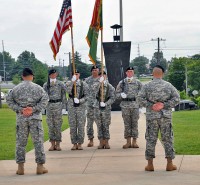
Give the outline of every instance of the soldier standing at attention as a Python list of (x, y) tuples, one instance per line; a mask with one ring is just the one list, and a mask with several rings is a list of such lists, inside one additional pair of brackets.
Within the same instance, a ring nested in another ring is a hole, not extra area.
[[(115, 90), (113, 86), (108, 82), (106, 72), (103, 72), (103, 75), (101, 76), (101, 72), (99, 74), (101, 77), (99, 81), (100, 81), (99, 86), (100, 87), (96, 88), (98, 91), (96, 95), (95, 106), (94, 113), (95, 111), (95, 121), (97, 125), (98, 133), (98, 138), (100, 142), (98, 149), (110, 149), (109, 143), (108, 142), (110, 138), (109, 125), (110, 127), (111, 121), (111, 104), (114, 103), (115, 99)], [(103, 102), (101, 99), (102, 92), (101, 85), (103, 85)]]
[[(139, 148), (138, 143), (137, 145), (138, 132), (138, 128), (139, 110), (139, 106), (137, 102), (136, 103), (136, 98), (138, 94), (142, 87), (142, 83), (138, 80), (134, 78), (134, 68), (129, 66), (126, 70), (126, 78), (119, 82), (116, 89), (116, 98), (122, 100), (120, 106), (122, 110), (122, 115), (124, 122), (124, 137), (127, 141), (127, 142), (123, 147), (124, 149), (131, 148)], [(133, 138), (132, 141), (132, 145), (131, 142), (131, 138)]]
[(91, 71), (92, 75), (89, 77), (85, 79), (85, 81), (88, 85), (89, 89), (89, 95), (87, 103), (87, 134), (89, 142), (87, 146), (89, 147), (93, 147), (94, 143), (93, 144), (94, 132), (93, 126), (95, 117), (94, 116), (94, 102), (96, 98), (95, 95), (96, 88), (99, 84), (99, 78), (98, 74), (99, 72), (99, 68), (96, 66), (92, 66)]
[(44, 168), (43, 164), (45, 163), (45, 156), (43, 142), (44, 137), (42, 123), (42, 116), (41, 112), (46, 106), (48, 102), (48, 96), (42, 87), (32, 82), (34, 77), (32, 70), (26, 67), (23, 71), (22, 76), (23, 80), (20, 84), (13, 88), (10, 92), (7, 97), (7, 102), (9, 106), (12, 110), (16, 112), (17, 116), (16, 125), (16, 162), (18, 165), (18, 169), (16, 174), (20, 175), (24, 175), (24, 168), (26, 148), (27, 143), (29, 134), (30, 133), (32, 137), (33, 142), (35, 149), (35, 159), (37, 166), (36, 173), (41, 174), (48, 173), (48, 170)]
[(145, 136), (146, 140), (146, 147), (145, 156), (147, 161), (148, 159), (148, 164), (145, 168), (146, 171), (154, 171), (153, 160), (155, 157), (155, 148), (158, 136), (159, 129), (160, 129), (162, 142), (165, 150), (165, 156), (167, 159), (167, 163), (166, 170), (169, 171), (176, 170), (177, 168), (171, 161), (175, 158), (175, 154), (173, 146), (173, 138), (172, 121), (171, 123), (172, 115), (172, 108), (179, 103), (180, 99), (178, 92), (174, 86), (168, 82), (162, 80), (164, 73), (164, 68), (158, 65), (153, 68), (153, 80), (147, 84), (144, 85), (140, 93), (139, 93), (137, 101), (141, 104), (139, 105), (146, 107), (146, 132)]
[(50, 146), (49, 151), (55, 151), (53, 150), (61, 151), (60, 143), (61, 141), (61, 129), (63, 120), (62, 119), (62, 114), (63, 100), (66, 95), (66, 87), (63, 82), (60, 81), (56, 79), (57, 75), (58, 75), (56, 69), (50, 69), (49, 71), (48, 82), (44, 83), (43, 87), (44, 89), (47, 93), (49, 97), (49, 101), (47, 107), (46, 114), (47, 112), (47, 118), (46, 120), (48, 125), (48, 129), (49, 139), (51, 143), (51, 148)]
[[(70, 130), (71, 142), (73, 145), (74, 146), (70, 149), (73, 150), (83, 150), (82, 145), (84, 142), (84, 137), (85, 133), (84, 131), (86, 119), (86, 102), (88, 95), (88, 86), (84, 81), (80, 80), (80, 75), (79, 71), (76, 70), (74, 76), (73, 74), (72, 80), (67, 82), (67, 92), (69, 93), (68, 108), (68, 113)], [(76, 94), (75, 96), (74, 84), (76, 84)]]

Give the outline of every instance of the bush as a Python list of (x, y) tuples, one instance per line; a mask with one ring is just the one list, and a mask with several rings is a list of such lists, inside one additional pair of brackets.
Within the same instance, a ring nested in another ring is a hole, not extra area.
[(200, 96), (195, 98), (194, 99), (194, 100), (198, 107), (200, 107)]
[(187, 98), (186, 94), (184, 90), (180, 92), (180, 99), (185, 100), (183, 99), (188, 99), (188, 96)]

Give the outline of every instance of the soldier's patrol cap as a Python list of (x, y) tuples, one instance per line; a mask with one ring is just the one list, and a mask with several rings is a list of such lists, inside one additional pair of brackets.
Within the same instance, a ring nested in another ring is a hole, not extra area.
[[(75, 73), (75, 74), (77, 73), (81, 74), (80, 73), (76, 68)], [(74, 74), (73, 70), (72, 72), (72, 76)]]
[(130, 70), (134, 70), (134, 68), (133, 67), (129, 67), (125, 70), (127, 71)]
[(161, 69), (163, 73), (165, 72), (164, 68), (160, 65), (156, 65), (155, 67)]
[[(106, 73), (107, 72), (103, 71), (103, 75), (106, 75)], [(101, 70), (98, 75), (101, 76), (102, 72), (101, 74)]]
[(33, 75), (34, 77), (33, 71), (29, 68), (24, 68), (22, 74), (22, 76), (27, 77), (25, 76)]
[(48, 74), (50, 75), (57, 72), (56, 69), (52, 68), (54, 69), (50, 69)]
[(99, 69), (98, 66), (94, 65), (95, 66), (92, 66), (91, 71), (91, 73), (93, 69)]

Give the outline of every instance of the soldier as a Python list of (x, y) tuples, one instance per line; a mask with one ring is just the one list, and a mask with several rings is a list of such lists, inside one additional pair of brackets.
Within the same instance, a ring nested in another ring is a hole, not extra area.
[(162, 80), (164, 73), (164, 69), (158, 65), (153, 68), (153, 80), (147, 84), (144, 85), (141, 91), (138, 96), (138, 101), (140, 105), (146, 107), (146, 132), (145, 136), (146, 140), (146, 147), (145, 156), (147, 161), (148, 159), (148, 164), (145, 168), (146, 171), (154, 171), (153, 160), (155, 157), (155, 146), (157, 141), (158, 135), (160, 129), (162, 142), (165, 149), (165, 155), (167, 159), (167, 163), (166, 170), (169, 171), (175, 170), (177, 169), (175, 165), (174, 166), (171, 160), (175, 158), (175, 154), (173, 146), (173, 133), (171, 120), (172, 116), (171, 112), (173, 107), (178, 104), (180, 99), (179, 94), (174, 86), (168, 82)]
[(87, 134), (89, 142), (87, 146), (89, 147), (93, 147), (94, 143), (93, 144), (94, 132), (93, 126), (94, 120), (94, 102), (96, 98), (95, 95), (95, 90), (96, 88), (99, 84), (99, 75), (98, 77), (99, 70), (98, 66), (92, 66), (91, 71), (92, 75), (89, 77), (85, 79), (85, 81), (88, 85), (89, 89), (89, 95), (87, 103)]
[[(67, 82), (67, 92), (69, 93), (68, 108), (68, 113), (70, 129), (71, 143), (72, 141), (73, 147), (72, 146), (71, 150), (83, 150), (82, 145), (84, 142), (84, 137), (85, 133), (84, 131), (86, 119), (86, 102), (88, 95), (88, 86), (85, 82), (80, 80), (80, 75), (79, 71), (76, 70), (74, 76), (73, 74), (72, 80)], [(77, 94), (75, 96), (74, 87), (74, 82), (76, 85), (76, 90)]]
[(66, 93), (66, 87), (63, 82), (60, 81), (56, 79), (58, 74), (57, 73), (56, 69), (50, 69), (48, 74), (49, 74), (48, 78), (48, 82), (44, 83), (43, 87), (44, 89), (47, 93), (49, 97), (49, 101), (47, 107), (46, 114), (47, 112), (47, 119), (46, 119), (48, 126), (49, 141), (51, 142), (51, 146), (49, 149), (49, 151), (55, 151), (53, 150), (61, 151), (60, 143), (61, 141), (61, 129), (63, 120), (62, 119), (62, 112), (63, 104), (65, 104), (65, 102), (63, 102), (63, 99), (65, 99)]
[[(100, 71), (99, 76), (101, 76), (99, 86), (98, 88), (95, 88), (99, 91), (96, 93), (95, 108), (94, 110), (95, 114), (95, 121), (97, 125), (98, 133), (98, 138), (100, 142), (98, 149), (110, 149), (109, 143), (108, 142), (110, 138), (109, 127), (111, 123), (111, 104), (114, 103), (115, 99), (115, 90), (113, 86), (109, 83), (107, 79), (106, 73), (104, 70), (103, 75), (102, 77)], [(101, 98), (102, 92), (102, 90), (100, 85), (103, 85), (103, 102)]]
[[(139, 106), (136, 100), (138, 93), (141, 89), (142, 85), (140, 81), (134, 78), (134, 68), (129, 66), (126, 70), (126, 78), (119, 82), (116, 89), (116, 98), (122, 100), (120, 106), (122, 110), (122, 115), (124, 122), (124, 137), (127, 141), (127, 142), (123, 147), (124, 149), (131, 148), (139, 148), (138, 143), (137, 145), (138, 132), (138, 128), (139, 110)], [(132, 145), (131, 142), (131, 137), (133, 138), (132, 141)]]
[(17, 115), (16, 128), (16, 162), (18, 165), (18, 169), (16, 174), (20, 175), (24, 175), (24, 168), (26, 148), (27, 143), (29, 134), (30, 133), (32, 137), (33, 142), (35, 149), (35, 159), (37, 166), (36, 173), (41, 174), (48, 173), (48, 170), (44, 168), (43, 164), (45, 163), (45, 156), (43, 142), (44, 132), (43, 134), (42, 120), (42, 116), (41, 112), (46, 106), (48, 102), (48, 96), (45, 92), (42, 87), (32, 82), (34, 77), (32, 70), (26, 67), (23, 71), (22, 76), (23, 80), (20, 84), (13, 88), (10, 92), (7, 97), (7, 102), (10, 108), (15, 111)]

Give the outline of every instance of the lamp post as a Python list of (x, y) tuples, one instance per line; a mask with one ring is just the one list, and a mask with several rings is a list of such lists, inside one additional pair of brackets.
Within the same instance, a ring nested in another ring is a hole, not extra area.
[(113, 37), (114, 41), (115, 41), (119, 42), (120, 40), (120, 38), (119, 29), (123, 27), (122, 26), (117, 24), (113, 25), (111, 27), (113, 30)]

